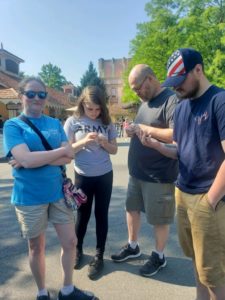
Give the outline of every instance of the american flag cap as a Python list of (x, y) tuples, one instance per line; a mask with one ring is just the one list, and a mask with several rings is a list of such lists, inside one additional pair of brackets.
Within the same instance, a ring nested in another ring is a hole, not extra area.
[(197, 51), (193, 49), (189, 48), (181, 48), (177, 50), (170, 56), (170, 57), (167, 63), (167, 78), (163, 84), (162, 85), (162, 86), (167, 87), (175, 87), (180, 85), (185, 79), (189, 71), (190, 72), (196, 65), (197, 64), (202, 64), (203, 66), (203, 60), (201, 54)]

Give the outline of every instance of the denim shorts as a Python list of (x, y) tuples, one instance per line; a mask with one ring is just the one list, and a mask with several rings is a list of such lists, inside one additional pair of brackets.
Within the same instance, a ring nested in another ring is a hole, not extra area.
[(178, 225), (178, 232), (180, 243), (186, 256), (191, 257), (195, 262), (197, 270), (201, 283), (208, 287), (217, 287), (224, 286), (225, 282), (225, 202), (221, 200), (218, 204), (215, 209), (209, 204), (207, 194), (191, 194), (185, 193), (176, 188), (175, 194), (176, 198)]
[(47, 229), (48, 221), (54, 224), (65, 224), (74, 223), (74, 216), (72, 210), (68, 209), (65, 204), (63, 199), (59, 200), (59, 201), (51, 203), (39, 205), (19, 206), (15, 206), (16, 214), (21, 228), (22, 236), (29, 239), (37, 237)]
[(126, 203), (126, 211), (138, 211), (145, 212), (148, 223), (155, 225), (164, 225), (173, 223), (174, 219), (175, 207), (174, 188), (174, 184), (155, 183), (139, 180), (131, 176), (129, 179), (127, 194)]

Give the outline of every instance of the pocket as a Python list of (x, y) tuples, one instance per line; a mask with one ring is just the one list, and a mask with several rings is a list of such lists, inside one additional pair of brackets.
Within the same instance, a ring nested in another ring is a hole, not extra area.
[(201, 230), (205, 231), (210, 230), (211, 227), (213, 222), (215, 221), (215, 211), (208, 201), (208, 197), (207, 194), (204, 194), (199, 197), (196, 204), (193, 209), (192, 223), (193, 229), (198, 231)]
[(216, 212), (220, 210), (225, 204), (224, 200), (223, 199), (223, 198), (218, 202), (215, 208), (214, 209), (210, 203), (209, 204), (208, 196), (209, 195), (205, 194), (202, 199), (201, 202), (202, 200), (202, 204), (204, 204), (205, 202), (205, 204), (211, 211), (215, 213)]
[(160, 199), (159, 198), (157, 202), (158, 210), (157, 208), (158, 215), (160, 215), (166, 217), (172, 217), (174, 215), (175, 211), (175, 201), (174, 196), (170, 194), (165, 194), (167, 195), (162, 195)]
[(211, 204), (209, 203), (208, 194), (204, 194), (202, 198), (200, 198), (199, 204), (203, 206), (204, 207), (206, 207), (213, 212), (215, 212), (215, 211)]
[(215, 210), (216, 212), (223, 208), (225, 204), (224, 200), (220, 200), (217, 204), (215, 208)]

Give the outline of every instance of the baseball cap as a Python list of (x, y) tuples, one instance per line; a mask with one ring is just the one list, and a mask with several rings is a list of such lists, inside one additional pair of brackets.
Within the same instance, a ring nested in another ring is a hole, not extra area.
[(177, 50), (170, 56), (170, 57), (167, 63), (167, 78), (163, 84), (161, 85), (164, 87), (174, 87), (178, 86), (185, 80), (187, 75), (197, 64), (202, 64), (203, 66), (203, 59), (200, 53), (200, 52), (197, 51), (191, 48), (181, 48)]

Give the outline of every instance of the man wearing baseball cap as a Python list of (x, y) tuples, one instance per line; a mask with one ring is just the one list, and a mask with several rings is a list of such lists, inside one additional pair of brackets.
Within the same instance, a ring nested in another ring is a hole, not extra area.
[(192, 258), (196, 272), (197, 300), (225, 300), (225, 294), (225, 179), (225, 91), (209, 82), (204, 73), (203, 60), (201, 55), (198, 51), (188, 48), (183, 48), (175, 51), (169, 59), (167, 66), (168, 74), (163, 86), (173, 87), (178, 97), (183, 100), (176, 106), (174, 117), (174, 145), (164, 144), (144, 134), (141, 137), (144, 144), (157, 150), (166, 156), (179, 160), (179, 174), (177, 179), (175, 192), (176, 200), (179, 239), (185, 255)]
[(197, 64), (199, 64), (203, 66), (203, 59), (200, 53), (197, 51), (193, 49), (189, 48), (181, 48), (183, 49), (179, 49), (172, 54), (168, 61), (167, 66), (167, 78), (163, 84), (162, 85), (162, 86), (169, 87), (176, 87), (182, 84), (183, 82), (186, 78), (189, 72), (193, 70)]

